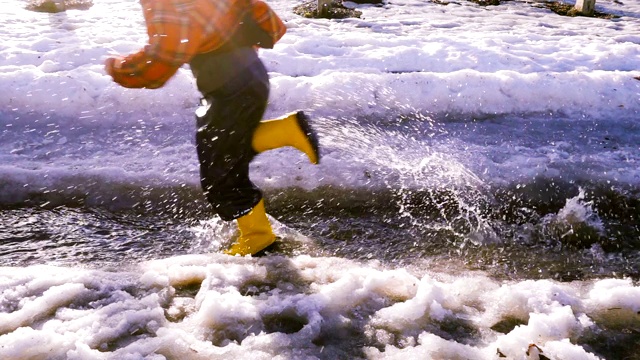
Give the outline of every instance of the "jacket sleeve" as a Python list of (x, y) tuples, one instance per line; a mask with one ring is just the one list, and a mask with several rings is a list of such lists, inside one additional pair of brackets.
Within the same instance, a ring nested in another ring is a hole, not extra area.
[(115, 59), (109, 66), (107, 71), (119, 85), (129, 88), (146, 88), (153, 89), (161, 87), (173, 76), (182, 65), (190, 60), (197, 52), (201, 36), (201, 29), (195, 24), (183, 21), (175, 17), (169, 18), (153, 18), (147, 19), (147, 28), (149, 36), (149, 44), (138, 52), (127, 56)]

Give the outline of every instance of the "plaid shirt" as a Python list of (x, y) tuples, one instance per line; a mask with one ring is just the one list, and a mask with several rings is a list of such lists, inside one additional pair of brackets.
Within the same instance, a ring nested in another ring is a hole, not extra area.
[(229, 40), (246, 12), (251, 10), (258, 25), (267, 24), (272, 27), (271, 36), (278, 40), (287, 30), (282, 23), (267, 5), (260, 0), (141, 0), (149, 39), (149, 43), (140, 51), (125, 57), (116, 58), (113, 62), (107, 63), (107, 71), (119, 85), (130, 88), (158, 88), (164, 85), (177, 71), (182, 65), (188, 62), (197, 54), (215, 50)]

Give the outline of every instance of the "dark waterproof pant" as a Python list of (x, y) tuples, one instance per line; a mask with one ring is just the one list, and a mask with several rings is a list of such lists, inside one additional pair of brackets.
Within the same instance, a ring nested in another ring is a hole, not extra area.
[(257, 205), (262, 198), (262, 193), (249, 179), (249, 164), (256, 154), (252, 147), (252, 137), (264, 114), (269, 94), (269, 80), (267, 71), (261, 61), (257, 60), (221, 87), (205, 95), (205, 101), (209, 107), (205, 114), (201, 115), (202, 108), (196, 114), (197, 127), (196, 140), (197, 152), (200, 164), (201, 184), (207, 198), (216, 213), (224, 220), (230, 221), (246, 214)]

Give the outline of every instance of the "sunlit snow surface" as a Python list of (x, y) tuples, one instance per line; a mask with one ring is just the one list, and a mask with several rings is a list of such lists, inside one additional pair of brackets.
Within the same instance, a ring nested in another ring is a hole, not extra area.
[(103, 71), (103, 60), (110, 54), (135, 52), (147, 42), (140, 6), (136, 1), (96, 0), (90, 8), (51, 14), (28, 11), (26, 1), (0, 0), (0, 266), (0, 359), (379, 359), (617, 359), (640, 354), (640, 128), (640, 1), (597, 1), (596, 10), (616, 18), (560, 17), (538, 2), (505, 1), (499, 6), (480, 6), (470, 2), (391, 1), (381, 6), (346, 4), (362, 11), (361, 19), (307, 20), (291, 12), (298, 1), (269, 0), (288, 25), (288, 32), (274, 49), (260, 52), (271, 74), (272, 91), (267, 116), (272, 117), (300, 108), (310, 113), (320, 136), (323, 158), (319, 166), (308, 165), (302, 155), (288, 149), (262, 154), (252, 164), (252, 178), (265, 192), (268, 210), (281, 243), (277, 254), (261, 258), (232, 258), (218, 253), (234, 238), (233, 226), (211, 217), (200, 192), (192, 119), (199, 97), (187, 66), (160, 90), (133, 90), (117, 87)]

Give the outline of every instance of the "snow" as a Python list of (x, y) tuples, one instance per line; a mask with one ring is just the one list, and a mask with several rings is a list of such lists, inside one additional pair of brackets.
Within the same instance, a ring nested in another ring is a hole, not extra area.
[[(135, 271), (110, 272), (40, 266), (25, 268), (18, 272), (9, 268), (0, 269), (4, 292), (2, 300), (3, 311), (15, 308), (13, 313), (3, 312), (0, 354), (3, 359), (24, 358), (160, 358), (292, 358), (322, 356), (311, 342), (332, 331), (345, 334), (360, 319), (353, 314), (371, 314), (371, 319), (363, 328), (366, 336), (374, 337), (387, 351), (372, 347), (365, 349), (369, 358), (389, 358), (414, 357), (492, 359), (498, 350), (509, 358), (526, 360), (525, 351), (534, 343), (547, 357), (561, 359), (594, 359), (598, 358), (570, 341), (593, 326), (592, 318), (619, 327), (620, 320), (608, 313), (625, 311), (632, 316), (640, 307), (639, 289), (627, 280), (613, 279), (565, 284), (544, 280), (500, 284), (479, 273), (456, 277), (432, 273), (417, 275), (403, 269), (385, 269), (373, 262), (363, 266), (344, 259), (311, 257), (251, 259), (212, 254), (208, 255), (189, 255), (148, 262)], [(476, 345), (466, 344), (458, 339), (447, 339), (425, 330), (456, 321), (475, 329)], [(507, 318), (519, 318), (523, 323), (504, 335), (488, 328)], [(195, 296), (180, 294), (177, 290), (189, 285), (200, 285)], [(299, 324), (295, 332), (280, 329), (287, 321)], [(165, 312), (174, 318), (183, 317), (181, 321), (168, 321)]]
[[(640, 103), (640, 41), (640, 0), (598, 1), (595, 10), (617, 15), (614, 19), (560, 17), (536, 2), (509, 1), (497, 6), (479, 6), (462, 0), (445, 5), (419, 0), (395, 0), (381, 7), (361, 5), (362, 19), (330, 20), (303, 19), (290, 11), (297, 1), (269, 0), (288, 26), (288, 33), (274, 49), (260, 52), (270, 72), (272, 88), (268, 117), (303, 108), (316, 119), (325, 153), (321, 167), (306, 165), (302, 157), (290, 152), (261, 155), (252, 166), (260, 187), (280, 189), (295, 186), (311, 189), (324, 185), (359, 189), (399, 180), (408, 186), (450, 184), (481, 186), (494, 182), (514, 183), (542, 174), (589, 177), (633, 185), (640, 184), (640, 149), (636, 124)], [(500, 282), (481, 273), (454, 275), (424, 269), (399, 269), (329, 257), (306, 257), (253, 259), (204, 254), (161, 259), (112, 271), (46, 265), (0, 269), (0, 359), (256, 359), (339, 358), (338, 345), (313, 343), (321, 337), (342, 345), (358, 335), (378, 345), (365, 348), (362, 355), (372, 359), (443, 358), (495, 359), (500, 352), (510, 359), (534, 359), (540, 351), (551, 359), (595, 359), (599, 358), (574, 340), (595, 326), (636, 326), (640, 303), (640, 288), (626, 278), (560, 283), (549, 280)], [(193, 116), (199, 96), (188, 68), (184, 68), (164, 87), (157, 90), (122, 89), (102, 71), (105, 57), (137, 51), (147, 41), (139, 3), (129, 0), (95, 0), (91, 8), (52, 14), (27, 11), (23, 1), (0, 0), (0, 135), (1, 202), (18, 204), (35, 192), (89, 198), (91, 204), (123, 196), (119, 187), (169, 186), (198, 188), (198, 173), (192, 139)], [(493, 119), (495, 125), (462, 140), (424, 145), (425, 139), (476, 125), (470, 119)], [(404, 115), (419, 124), (414, 135), (396, 133), (381, 126)], [(581, 208), (576, 197), (559, 216), (590, 217), (588, 206)], [(542, 128), (529, 139), (507, 137), (499, 129)], [(470, 328), (471, 335), (448, 338), (436, 330), (448, 325)], [(504, 334), (491, 328), (505, 319), (516, 319), (520, 322)], [(604, 151), (599, 145), (607, 133), (618, 147)], [(544, 132), (555, 127), (545, 116), (561, 118), (562, 132)], [(573, 142), (593, 126), (598, 131), (586, 132), (586, 143)]]

